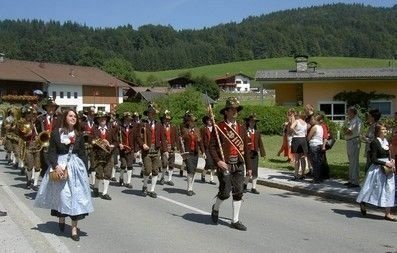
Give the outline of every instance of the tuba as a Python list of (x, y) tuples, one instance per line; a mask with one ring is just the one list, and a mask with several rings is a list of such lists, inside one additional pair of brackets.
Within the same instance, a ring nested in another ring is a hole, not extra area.
[(104, 151), (108, 154), (110, 154), (112, 150), (108, 143), (101, 139), (101, 138), (97, 138), (93, 140), (92, 143), (93, 146), (97, 146), (98, 147)]
[(44, 131), (40, 133), (37, 138), (38, 144), (40, 147), (40, 149), (45, 148), (47, 148), (49, 146), (50, 136), (50, 131)]
[(33, 133), (33, 129), (31, 123), (26, 121), (22, 119), (17, 122), (17, 128), (20, 133), (25, 137), (29, 136)]

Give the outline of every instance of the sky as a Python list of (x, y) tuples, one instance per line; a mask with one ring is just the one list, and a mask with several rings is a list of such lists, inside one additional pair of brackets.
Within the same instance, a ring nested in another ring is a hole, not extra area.
[(396, 0), (344, 0), (338, 1), (328, 0), (0, 0), (0, 20), (9, 19), (38, 19), (46, 21), (53, 20), (63, 22), (68, 21), (72, 21), (92, 27), (115, 27), (130, 24), (135, 29), (145, 24), (162, 25), (171, 25), (175, 30), (188, 29), (200, 29), (217, 25), (223, 23), (236, 22), (240, 22), (245, 18), (249, 16), (258, 16), (276, 11), (302, 7), (316, 6), (338, 2), (349, 3), (359, 3), (379, 7), (391, 7), (396, 4)]

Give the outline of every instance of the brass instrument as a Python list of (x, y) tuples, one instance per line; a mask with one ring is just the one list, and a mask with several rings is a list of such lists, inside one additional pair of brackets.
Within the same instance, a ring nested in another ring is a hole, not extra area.
[(92, 143), (93, 146), (97, 146), (98, 147), (104, 151), (108, 154), (110, 154), (112, 150), (112, 149), (109, 144), (100, 138), (97, 138), (93, 140)]
[(48, 148), (50, 139), (50, 131), (45, 131), (41, 132), (38, 136), (37, 139), (38, 146), (40, 147), (40, 150), (44, 148)]
[(31, 123), (27, 121), (22, 119), (17, 122), (17, 128), (22, 135), (26, 137), (31, 135), (33, 133), (33, 129)]

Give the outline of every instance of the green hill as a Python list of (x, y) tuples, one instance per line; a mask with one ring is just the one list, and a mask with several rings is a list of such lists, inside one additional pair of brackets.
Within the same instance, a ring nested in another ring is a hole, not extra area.
[[(164, 81), (170, 78), (176, 77), (189, 71), (194, 76), (199, 76), (204, 75), (210, 78), (214, 78), (222, 76), (228, 73), (237, 73), (241, 72), (254, 78), (257, 70), (295, 69), (295, 63), (293, 57), (284, 57), (282, 58), (264, 59), (229, 63), (203, 66), (194, 68), (190, 68), (155, 72), (135, 72), (137, 77), (146, 83), (146, 80), (156, 78)], [(373, 67), (375, 68), (388, 67), (390, 60), (384, 59), (354, 58), (340, 57), (310, 57), (309, 61), (317, 61), (319, 69), (324, 68), (369, 68)]]

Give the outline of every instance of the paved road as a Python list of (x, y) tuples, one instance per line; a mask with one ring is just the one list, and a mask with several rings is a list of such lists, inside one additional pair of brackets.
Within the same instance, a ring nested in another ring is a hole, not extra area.
[[(382, 210), (372, 211), (365, 219), (360, 215), (358, 206), (311, 196), (304, 196), (300, 193), (259, 186), (260, 195), (246, 194), (240, 216), (241, 220), (249, 229), (245, 232), (237, 231), (229, 228), (231, 212), (231, 200), (225, 202), (221, 209), (220, 215), (222, 219), (219, 225), (212, 225), (209, 214), (218, 187), (197, 182), (194, 187), (197, 195), (190, 197), (185, 195), (186, 180), (175, 175), (175, 186), (157, 186), (158, 199), (143, 197), (140, 190), (142, 185), (141, 178), (133, 177), (134, 189), (130, 190), (122, 187), (112, 186), (109, 190), (113, 200), (94, 199), (95, 212), (80, 223), (82, 237), (79, 243), (70, 239), (70, 227), (67, 227), (65, 233), (60, 233), (57, 226), (57, 220), (49, 215), (49, 211), (31, 207), (35, 195), (33, 191), (24, 189), (24, 178), (18, 175), (18, 171), (0, 164), (0, 209), (7, 209), (9, 216), (0, 218), (0, 252), (169, 252), (326, 252), (397, 252), (397, 224), (383, 220)], [(139, 168), (133, 172), (139, 175)]]

